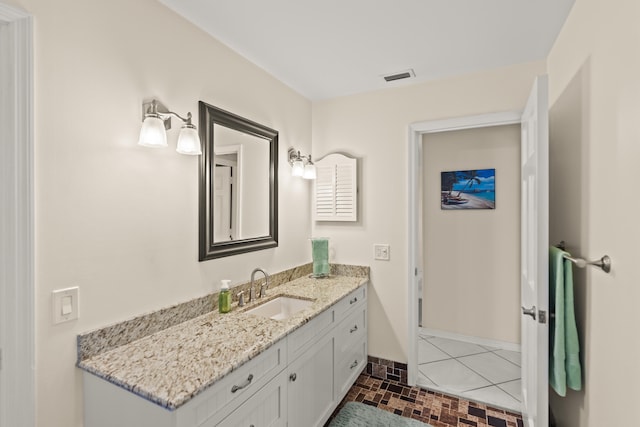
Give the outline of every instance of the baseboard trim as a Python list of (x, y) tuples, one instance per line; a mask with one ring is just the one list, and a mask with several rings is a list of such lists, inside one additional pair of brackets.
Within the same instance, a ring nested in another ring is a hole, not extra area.
[(424, 336), (433, 336), (437, 337), (464, 341), (479, 345), (492, 347), (504, 350), (521, 352), (521, 345), (514, 343), (466, 335), (445, 331), (428, 328), (419, 328), (419, 335)]

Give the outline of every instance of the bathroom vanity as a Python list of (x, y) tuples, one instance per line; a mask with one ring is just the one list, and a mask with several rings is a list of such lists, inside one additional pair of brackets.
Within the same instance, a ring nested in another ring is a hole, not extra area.
[[(78, 361), (78, 366), (83, 370), (85, 427), (130, 427), (297, 426), (322, 426), (367, 364), (367, 277), (334, 276), (324, 279), (314, 279), (304, 276), (271, 289), (267, 297), (225, 314), (211, 312), (129, 343)], [(295, 306), (298, 311), (274, 314), (259, 307), (281, 296), (306, 302)]]

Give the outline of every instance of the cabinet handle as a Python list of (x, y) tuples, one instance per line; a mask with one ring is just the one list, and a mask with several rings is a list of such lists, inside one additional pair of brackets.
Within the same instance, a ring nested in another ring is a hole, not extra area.
[(358, 364), (358, 360), (356, 360), (351, 364), (350, 369), (351, 369), (355, 368)]
[(358, 330), (358, 329), (357, 325), (354, 325), (354, 327), (350, 329), (350, 333), (352, 333)]
[(351, 305), (357, 302), (358, 300), (357, 296), (356, 298), (355, 296), (354, 298), (350, 300), (350, 305)]
[(247, 379), (243, 384), (239, 385), (234, 385), (231, 390), (232, 393), (234, 393), (241, 389), (245, 388), (245, 387), (249, 386), (253, 379), (253, 375), (251, 373), (247, 378)]
[(297, 378), (297, 374), (296, 373), (292, 373), (289, 378), (291, 382), (295, 382)]

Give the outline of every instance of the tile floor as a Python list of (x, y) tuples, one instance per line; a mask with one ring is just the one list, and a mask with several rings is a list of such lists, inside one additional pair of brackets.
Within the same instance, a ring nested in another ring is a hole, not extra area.
[(363, 372), (324, 427), (329, 425), (330, 421), (346, 402), (357, 401), (403, 416), (415, 419), (429, 424), (434, 427), (523, 427), (523, 420), (519, 414), (456, 397), (446, 395), (439, 392), (404, 385), (396, 381), (375, 378)]
[(418, 385), (434, 390), (485, 403), (517, 412), (521, 412), (521, 394), (520, 390), (521, 382), (520, 353), (484, 346), (462, 341), (424, 335), (420, 337), (418, 355), (419, 370)]

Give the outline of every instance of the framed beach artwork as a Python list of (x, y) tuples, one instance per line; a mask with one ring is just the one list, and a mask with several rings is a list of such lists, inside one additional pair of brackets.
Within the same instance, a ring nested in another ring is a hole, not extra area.
[(441, 209), (446, 210), (475, 209), (495, 209), (495, 169), (482, 169), (480, 170), (475, 170), (453, 171), (441, 172)]

